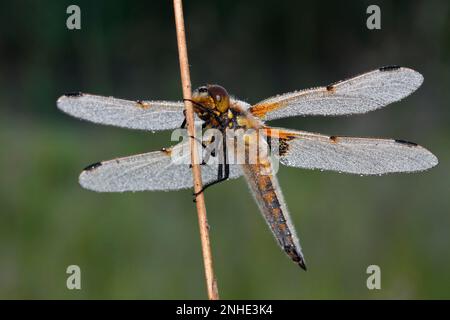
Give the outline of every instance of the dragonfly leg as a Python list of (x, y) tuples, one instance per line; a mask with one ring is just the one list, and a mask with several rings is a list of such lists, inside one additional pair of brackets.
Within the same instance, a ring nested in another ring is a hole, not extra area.
[(185, 129), (187, 124), (186, 114), (186, 110), (183, 110), (184, 119), (181, 125), (181, 129)]
[(207, 148), (206, 144), (203, 143), (200, 139), (193, 136), (190, 136), (190, 138), (194, 139), (196, 141), (201, 144), (201, 146), (205, 149)]
[(227, 162), (227, 152), (226, 135), (223, 135), (223, 144), (222, 148), (223, 160), (223, 165), (221, 162), (218, 166), (218, 175), (217, 180), (212, 181), (204, 185), (200, 191), (193, 194), (194, 196), (194, 203), (196, 198), (196, 197), (203, 192), (209, 187), (213, 185), (217, 184), (228, 179), (229, 178), (229, 174), (230, 168), (228, 163)]
[(225, 168), (225, 172), (224, 176), (222, 173), (223, 171), (222, 167), (223, 165), (221, 164), (219, 164), (218, 177), (218, 179), (208, 183), (204, 185), (202, 189), (200, 191), (193, 194), (194, 196), (194, 202), (196, 201), (195, 199), (198, 195), (202, 193), (209, 187), (224, 181), (228, 179), (229, 177), (229, 164), (224, 165)]
[[(215, 157), (215, 152), (213, 149), (212, 152), (205, 155), (205, 157), (200, 165), (206, 165), (210, 155), (214, 157)], [(208, 146), (199, 139), (193, 136), (190, 136), (190, 138), (192, 138), (197, 141), (197, 142), (201, 144), (202, 148), (204, 149), (208, 148), (206, 147)], [(192, 164), (190, 164), (189, 167), (192, 168)], [(215, 141), (212, 138), (211, 142)]]

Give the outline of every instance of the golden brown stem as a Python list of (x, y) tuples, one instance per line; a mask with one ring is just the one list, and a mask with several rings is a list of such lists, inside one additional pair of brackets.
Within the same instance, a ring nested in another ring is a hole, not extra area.
[[(197, 193), (202, 190), (202, 182), (201, 171), (196, 147), (194, 117), (194, 113), (192, 104), (189, 100), (191, 99), (191, 85), (188, 60), (183, 13), (182, 0), (173, 0), (174, 8), (176, 29), (179, 58), (183, 95), (186, 112), (187, 128), (191, 138), (190, 141), (191, 158), (194, 184), (194, 192)], [(199, 193), (196, 198), (196, 205), (198, 217), (203, 258), (208, 296), (209, 300), (215, 300), (219, 299), (217, 285), (214, 273), (212, 257), (210, 243), (206, 210), (203, 193)]]

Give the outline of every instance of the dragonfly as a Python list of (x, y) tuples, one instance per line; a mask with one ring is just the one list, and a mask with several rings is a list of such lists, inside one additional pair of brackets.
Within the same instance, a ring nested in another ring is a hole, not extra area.
[[(254, 129), (259, 131), (270, 147), (272, 137), (278, 141), (277, 161), (286, 166), (362, 175), (380, 175), (390, 173), (424, 171), (438, 164), (438, 158), (425, 148), (415, 143), (404, 140), (327, 135), (267, 126), (266, 122), (282, 118), (300, 116), (335, 116), (361, 114), (378, 109), (405, 98), (421, 86), (424, 77), (418, 72), (406, 67), (387, 66), (324, 86), (274, 96), (252, 105), (231, 96), (221, 85), (204, 85), (193, 91), (191, 100), (200, 130), (215, 129), (223, 133), (240, 129)], [(185, 141), (173, 146), (156, 151), (94, 163), (83, 170), (79, 177), (79, 182), (83, 188), (99, 192), (152, 191), (165, 191), (192, 188), (193, 184), (189, 152), (178, 152), (189, 147), (189, 143)], [(306, 271), (306, 264), (302, 249), (274, 170), (274, 158), (262, 153), (252, 162), (237, 164), (227, 160), (227, 135), (223, 134), (220, 157), (211, 151), (208, 158), (221, 158), (223, 161), (203, 161), (201, 167), (204, 189), (219, 182), (244, 176), (258, 207), (280, 247), (290, 259)], [(77, 118), (101, 124), (148, 131), (171, 130), (186, 126), (184, 102), (139, 100), (133, 101), (76, 92), (63, 95), (57, 101), (57, 107), (64, 112)], [(253, 137), (244, 141), (245, 148), (251, 148), (257, 141)], [(187, 161), (171, 161), (172, 154), (178, 154)], [(213, 142), (213, 138), (200, 141), (203, 147), (208, 146)]]

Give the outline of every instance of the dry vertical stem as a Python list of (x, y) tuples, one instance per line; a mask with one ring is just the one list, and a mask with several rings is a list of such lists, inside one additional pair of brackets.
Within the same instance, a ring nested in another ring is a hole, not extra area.
[[(202, 185), (201, 170), (199, 164), (195, 136), (194, 113), (192, 103), (186, 99), (191, 99), (191, 85), (185, 33), (182, 0), (173, 0), (174, 8), (177, 38), (183, 95), (186, 112), (187, 128), (191, 138), (190, 143), (191, 157), (194, 185), (194, 193), (202, 191)], [(205, 203), (203, 192), (196, 197), (196, 205), (197, 209), (201, 241), (205, 272), (208, 297), (211, 301), (219, 299), (218, 291), (213, 266), (208, 227)]]

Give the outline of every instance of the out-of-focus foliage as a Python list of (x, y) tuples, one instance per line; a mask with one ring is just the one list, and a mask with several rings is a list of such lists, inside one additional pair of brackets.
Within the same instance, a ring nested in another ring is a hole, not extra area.
[[(193, 84), (220, 83), (236, 96), (253, 103), (275, 94), (328, 83), (384, 65), (397, 64), (414, 68), (424, 74), (425, 82), (416, 93), (399, 103), (367, 115), (337, 118), (299, 118), (277, 121), (275, 125), (333, 134), (394, 137), (415, 141), (431, 149), (440, 159), (439, 166), (425, 173), (374, 177), (364, 177), (281, 168), (279, 179), (302, 242), (309, 269), (306, 273), (288, 260), (275, 243), (242, 180), (226, 182), (207, 191), (206, 198), (219, 289), (223, 298), (370, 298), (450, 298), (450, 224), (449, 175), (450, 27), (450, 6), (448, 1), (381, 1), (382, 30), (370, 31), (366, 28), (367, 1), (205, 1), (191, 1), (184, 3)], [(205, 298), (205, 291), (196, 214), (190, 191), (124, 194), (97, 194), (81, 189), (77, 183), (77, 175), (85, 165), (100, 160), (157, 149), (170, 144), (170, 133), (144, 133), (84, 123), (60, 113), (55, 106), (56, 97), (68, 91), (81, 91), (133, 99), (180, 99), (181, 93), (171, 1), (118, 1), (77, 1), (82, 13), (82, 30), (69, 32), (66, 27), (66, 9), (73, 1), (1, 1), (0, 9), (0, 298)], [(78, 264), (82, 271), (82, 291), (66, 290), (66, 266)], [(366, 287), (366, 267), (372, 264), (380, 265), (382, 272), (382, 290), (369, 291)]]

